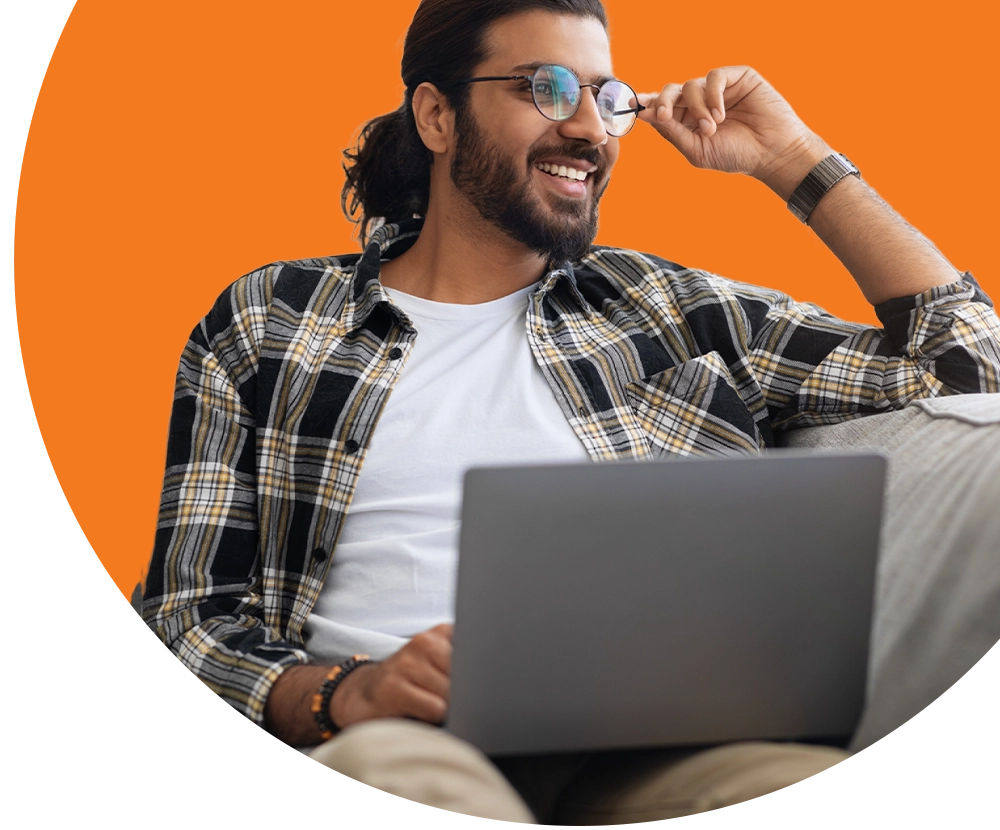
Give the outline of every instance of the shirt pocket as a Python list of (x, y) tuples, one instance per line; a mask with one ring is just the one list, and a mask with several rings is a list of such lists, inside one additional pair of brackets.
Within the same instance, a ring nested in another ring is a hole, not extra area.
[(625, 388), (626, 397), (649, 443), (654, 458), (670, 455), (737, 454), (756, 454), (764, 444), (759, 430), (747, 406), (740, 395), (728, 367), (717, 352), (710, 352), (655, 375), (628, 383)]

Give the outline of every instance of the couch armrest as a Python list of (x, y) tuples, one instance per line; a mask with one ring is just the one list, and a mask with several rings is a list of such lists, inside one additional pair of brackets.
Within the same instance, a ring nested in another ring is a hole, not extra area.
[(909, 719), (946, 690), (1000, 640), (1000, 395), (970, 395), (921, 400), (899, 412), (786, 433), (784, 446), (827, 450), (877, 450), (890, 457), (881, 545), (866, 712), (852, 743), (854, 751), (870, 745)]

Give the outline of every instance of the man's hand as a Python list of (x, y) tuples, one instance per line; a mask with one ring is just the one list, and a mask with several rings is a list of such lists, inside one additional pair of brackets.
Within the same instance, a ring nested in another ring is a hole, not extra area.
[(341, 729), (361, 721), (386, 717), (408, 717), (436, 724), (444, 722), (449, 698), (453, 625), (443, 624), (415, 636), (401, 649), (383, 662), (363, 666), (355, 670), (337, 687), (330, 704), (331, 718)]
[[(380, 663), (362, 665), (344, 679), (333, 694), (330, 704), (330, 713), (335, 724), (342, 728), (360, 721), (383, 717), (407, 717), (441, 724), (447, 711), (450, 683), (452, 624), (442, 624), (415, 637), (391, 657)], [(265, 722), (270, 732), (292, 746), (309, 746), (321, 742), (320, 731), (311, 709), (312, 701), (329, 670), (328, 666), (301, 665), (288, 668), (278, 677), (271, 690), (265, 706)]]
[(789, 105), (760, 74), (751, 68), (738, 66), (713, 69), (707, 76), (678, 84), (667, 84), (660, 93), (638, 94), (639, 102), (648, 108), (637, 117), (651, 125), (670, 142), (696, 167), (747, 174), (761, 180), (785, 200), (811, 168), (831, 152), (829, 146), (806, 126)]

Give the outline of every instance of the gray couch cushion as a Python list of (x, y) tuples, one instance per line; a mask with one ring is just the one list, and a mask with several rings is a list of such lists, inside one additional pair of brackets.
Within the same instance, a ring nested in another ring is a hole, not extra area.
[(784, 439), (786, 446), (832, 450), (877, 450), (889, 455), (889, 474), (879, 567), (867, 708), (851, 747), (856, 750), (870, 745), (912, 717), (947, 689), (1000, 640), (1000, 395), (971, 395), (924, 400), (900, 412), (788, 433)]

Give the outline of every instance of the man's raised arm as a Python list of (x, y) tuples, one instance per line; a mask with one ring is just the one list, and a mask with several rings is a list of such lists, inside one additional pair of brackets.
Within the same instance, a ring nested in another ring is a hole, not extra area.
[[(748, 174), (762, 181), (786, 202), (808, 173), (834, 151), (799, 118), (789, 105), (763, 77), (749, 67), (723, 67), (684, 84), (667, 84), (659, 94), (639, 94), (640, 103), (648, 108), (639, 115), (679, 150), (695, 167)], [(907, 223), (866, 184), (854, 175), (842, 177), (818, 203), (809, 217), (809, 225), (852, 274), (868, 301), (875, 305), (894, 298), (912, 296), (955, 282), (961, 275), (928, 240)]]

